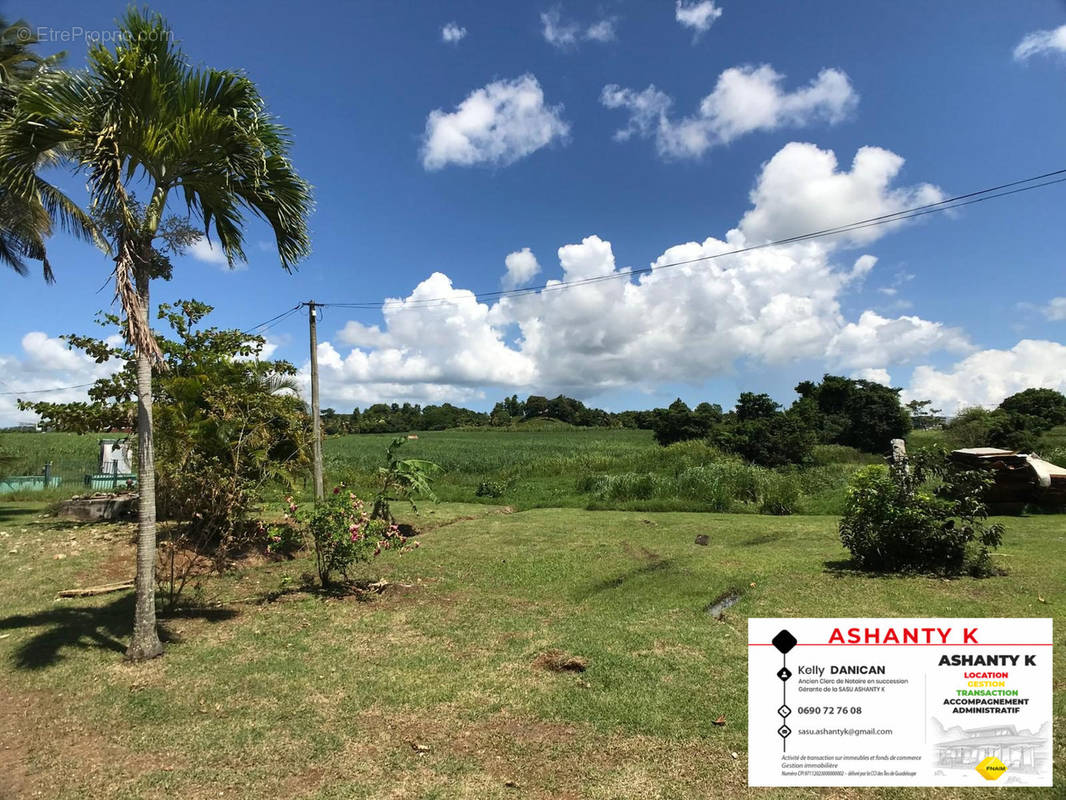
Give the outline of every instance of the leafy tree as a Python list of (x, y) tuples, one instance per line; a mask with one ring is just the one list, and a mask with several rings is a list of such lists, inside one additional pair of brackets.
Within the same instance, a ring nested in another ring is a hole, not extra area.
[(905, 405), (910, 416), (912, 427), (917, 430), (926, 430), (938, 427), (944, 423), (944, 419), (941, 415), (942, 409), (933, 408), (931, 400), (912, 400)]
[(723, 411), (721, 405), (705, 402), (701, 402), (694, 408), (693, 413), (698, 417), (707, 421), (708, 425), (712, 426), (721, 422), (723, 418)]
[(704, 417), (698, 416), (678, 397), (667, 409), (657, 409), (653, 430), (656, 441), (661, 445), (666, 446), (677, 442), (695, 439), (701, 439), (707, 436), (710, 428), (710, 422)]
[[(19, 187), (23, 199), (32, 201), (37, 169), (52, 158), (85, 175), (93, 209), (119, 219), (114, 247), (116, 289), (125, 317), (125, 335), (136, 351), (138, 416), (139, 527), (134, 631), (126, 656), (135, 661), (162, 654), (155, 620), (155, 463), (153, 435), (152, 370), (166, 359), (149, 326), (150, 282), (156, 276), (155, 243), (172, 193), (217, 241), (230, 266), (244, 260), (244, 208), (263, 218), (273, 230), (282, 266), (288, 269), (310, 252), (307, 222), (311, 207), (310, 186), (296, 174), (288, 159), (289, 135), (268, 113), (256, 86), (242, 73), (191, 67), (161, 16), (131, 9), (120, 22), (120, 36), (113, 52), (100, 43), (90, 47), (86, 72), (45, 72), (21, 90), (13, 115), (0, 123), (0, 185)], [(148, 201), (141, 216), (128, 189), (134, 180), (148, 188)]]
[(1032, 452), (1038, 448), (1041, 435), (1056, 425), (1066, 423), (1066, 397), (1054, 390), (1030, 388), (1006, 398), (997, 408), (991, 411), (978, 407), (961, 410), (944, 428), (945, 440), (954, 448), (985, 446), (993, 446), (1026, 452)]
[(503, 402), (497, 402), (490, 414), (490, 425), (494, 427), (505, 427), (511, 425), (513, 421), (512, 415), (507, 410), (507, 405)]
[[(175, 572), (174, 547), (170, 547), (169, 602), (173, 607), (186, 580), (202, 559), (222, 569), (232, 552), (254, 542), (262, 528), (248, 518), (265, 484), (291, 488), (295, 475), (305, 467), (310, 434), (308, 418), (292, 379), (296, 367), (284, 361), (259, 361), (264, 339), (236, 330), (222, 330), (201, 325), (211, 308), (195, 301), (181, 301), (173, 306), (162, 304), (158, 315), (174, 332), (174, 337), (156, 336), (167, 366), (153, 376), (153, 396), (158, 399), (154, 423), (159, 459), (157, 463), (157, 494), (159, 515), (179, 523), (172, 531), (171, 544), (180, 543), (189, 555)], [(21, 403), (22, 407), (36, 411), (52, 429), (86, 433), (109, 428), (136, 428), (136, 362), (132, 349), (87, 336), (67, 336), (68, 343), (99, 361), (114, 360), (125, 366), (113, 376), (98, 380), (90, 390), (90, 403)], [(101, 324), (120, 327), (119, 317), (104, 314)]]
[(944, 425), (943, 433), (945, 443), (953, 449), (986, 446), (991, 445), (992, 414), (989, 410), (981, 407), (972, 407), (960, 410), (949, 422)]
[[(297, 369), (289, 362), (258, 359), (266, 340), (237, 330), (225, 330), (201, 325), (213, 308), (193, 300), (160, 305), (157, 316), (174, 332), (174, 336), (155, 335), (166, 365), (153, 376), (153, 397), (159, 401), (154, 424), (160, 457), (157, 470), (160, 505), (165, 517), (188, 523), (214, 540), (233, 534), (243, 521), (259, 488), (271, 481), (290, 484), (296, 472), (307, 464), (308, 419), (293, 379)], [(20, 408), (36, 412), (50, 429), (82, 434), (107, 429), (136, 429), (136, 355), (128, 345), (112, 345), (108, 340), (68, 334), (66, 342), (99, 362), (113, 361), (124, 365), (115, 375), (97, 380), (89, 390), (90, 401), (68, 403), (20, 402)], [(103, 314), (98, 321), (106, 327), (122, 325), (117, 315)]]
[(548, 398), (541, 396), (530, 395), (526, 400), (524, 404), (524, 419), (530, 419), (546, 415), (548, 410)]
[(1050, 427), (1043, 418), (1008, 412), (997, 408), (989, 414), (988, 444), (1001, 448), (1027, 452), (1031, 452), (1037, 449), (1041, 434)]
[(887, 387), (871, 381), (851, 379), (827, 374), (820, 383), (805, 380), (795, 388), (800, 397), (792, 407), (814, 425), (820, 442), (827, 444), (839, 444), (854, 447), (867, 452), (885, 452), (892, 438), (903, 438), (911, 429), (910, 416), (899, 400), (899, 389)]
[(806, 464), (813, 460), (813, 448), (817, 441), (816, 435), (801, 415), (791, 411), (784, 412), (776, 410), (768, 416), (756, 416), (740, 420), (739, 415), (714, 429), (711, 436), (712, 442), (721, 449), (738, 454), (752, 463), (767, 467)]
[[(28, 274), (27, 259), (41, 262), (45, 281), (52, 283), (54, 279), (45, 244), (56, 225), (79, 238), (91, 239), (93, 235), (92, 221), (78, 206), (55, 187), (42, 179), (33, 169), (20, 175), (11, 175), (0, 170), (0, 262), (22, 275)], [(40, 40), (28, 23), (22, 20), (9, 24), (0, 16), (0, 125), (7, 125), (15, 114), (23, 93), (29, 91), (47, 70), (55, 68), (64, 58), (63, 52), (44, 58), (29, 48)], [(48, 151), (40, 155), (42, 168), (56, 161), (56, 153)]]
[(1005, 398), (998, 408), (1007, 413), (1023, 415), (1034, 418), (1041, 421), (1039, 425), (1048, 429), (1057, 425), (1066, 424), (1066, 396), (1056, 390), (1045, 388), (1030, 388)]
[(525, 412), (525, 404), (518, 400), (517, 394), (503, 400), (504, 409), (508, 415), (513, 418), (520, 418), (524, 416)]
[(772, 418), (779, 410), (780, 406), (767, 393), (757, 394), (750, 392), (743, 392), (739, 397), (735, 410), (737, 420), (741, 422)]

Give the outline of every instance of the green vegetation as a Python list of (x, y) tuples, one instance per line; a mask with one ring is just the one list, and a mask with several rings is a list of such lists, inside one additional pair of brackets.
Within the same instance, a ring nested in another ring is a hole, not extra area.
[[(748, 464), (701, 441), (689, 441), (658, 448), (649, 430), (563, 428), (550, 431), (483, 429), (417, 433), (418, 439), (406, 442), (410, 456), (439, 464), (443, 471), (432, 484), (441, 501), (503, 503), (519, 509), (554, 507), (664, 511), (742, 511), (760, 513), (840, 513), (848, 478), (869, 457), (844, 447), (814, 448), (816, 464), (806, 468), (767, 469)], [(375, 491), (379, 464), (392, 435), (364, 435), (330, 438), (324, 444), (327, 480), (345, 483), (365, 497)]]
[[(912, 431), (906, 438), (909, 450), (914, 451), (936, 446), (952, 449), (963, 447), (988, 446), (989, 440), (986, 435), (987, 429), (981, 422), (990, 412), (984, 409), (972, 409), (963, 412), (954, 419), (953, 424), (941, 429), (919, 430)], [(1055, 463), (1066, 464), (1066, 425), (1057, 425), (1036, 435), (1032, 450), (1041, 456)], [(972, 422), (976, 417), (978, 424), (972, 427), (964, 422), (968, 420)]]
[(1066, 424), (1066, 396), (1056, 390), (1031, 388), (1007, 397), (994, 411), (979, 407), (963, 409), (943, 429), (944, 440), (953, 448), (984, 446), (988, 445), (1027, 452), (1039, 451), (1046, 447), (1056, 448), (1062, 446), (1062, 435), (1048, 437), (1054, 427)]
[[(264, 484), (290, 489), (295, 476), (306, 471), (311, 431), (304, 405), (296, 394), (295, 367), (285, 361), (259, 360), (265, 339), (239, 331), (209, 327), (205, 322), (213, 308), (197, 301), (185, 300), (159, 306), (158, 316), (170, 330), (169, 337), (158, 330), (155, 336), (165, 367), (153, 374), (152, 391), (156, 402), (154, 428), (158, 506), (163, 518), (182, 522), (185, 537), (205, 543), (238, 542), (248, 524), (248, 515)], [(97, 360), (112, 360), (125, 366), (118, 372), (97, 382), (89, 389), (89, 402), (60, 403), (38, 402), (20, 404), (38, 414), (47, 427), (82, 433), (103, 429), (136, 428), (136, 361), (132, 348), (85, 336), (66, 336), (69, 345)], [(114, 315), (101, 315), (100, 324), (106, 328), (121, 324)]]
[[(6, 748), (0, 790), (16, 796), (157, 798), (225, 793), (226, 797), (382, 797), (398, 790), (415, 797), (650, 798), (760, 797), (769, 800), (826, 797), (824, 790), (748, 790), (746, 786), (746, 618), (754, 616), (953, 616), (1047, 616), (1055, 618), (1055, 675), (1066, 671), (1066, 620), (1061, 576), (1066, 568), (1062, 526), (1054, 517), (1016, 519), (994, 561), (1010, 568), (1009, 578), (870, 577), (849, 570), (833, 518), (538, 510), (502, 515), (497, 507), (444, 504), (405, 519), (424, 526), (421, 550), (365, 563), (357, 578), (390, 581), (383, 594), (341, 599), (293, 589), (313, 567), (310, 555), (254, 566), (205, 581), (207, 605), (162, 620), (169, 642), (166, 658), (133, 668), (115, 664), (129, 630), (131, 594), (54, 601), (56, 590), (132, 575), (131, 528), (60, 524), (37, 516), (41, 507), (0, 507), (0, 661), (4, 674), (0, 720)], [(1055, 783), (1066, 782), (1066, 686), (1055, 687)], [(553, 673), (534, 664), (552, 649), (588, 660), (585, 673)], [(734, 590), (741, 598), (718, 622), (704, 612), (709, 603)], [(906, 797), (948, 800), (971, 796), (956, 789), (907, 790)], [(863, 790), (863, 798), (902, 798), (897, 790)], [(1047, 798), (1047, 789), (1014, 789), (1018, 798)], [(709, 536), (707, 548), (692, 544), (697, 533)]]
[(353, 568), (380, 555), (384, 551), (407, 552), (420, 546), (418, 542), (409, 543), (396, 524), (381, 518), (372, 518), (366, 510), (364, 502), (342, 487), (336, 487), (325, 498), (301, 510), (292, 498), (287, 498), (288, 504), (285, 519), (298, 534), (287, 545), (282, 537), (271, 537), (271, 546), (280, 545), (279, 550), (288, 549), (291, 556), (299, 551), (300, 540), (309, 540), (321, 586), (327, 590), (336, 586), (342, 590), (348, 587), (334, 579), (339, 575), (346, 581), (351, 581)]
[(994, 574), (990, 550), (1002, 544), (1004, 527), (999, 523), (987, 524), (987, 510), (982, 497), (994, 479), (987, 471), (959, 469), (950, 463), (943, 452), (928, 451), (917, 457), (886, 465), (871, 465), (856, 473), (848, 490), (844, 514), (840, 524), (841, 542), (850, 551), (857, 567), (874, 572), (922, 572), (956, 575), (964, 572), (978, 577)]
[[(67, 206), (38, 175), (48, 167), (65, 167), (85, 178), (94, 220), (88, 227), (80, 214), (75, 230), (91, 227), (93, 241), (114, 256), (114, 289), (122, 309), (125, 337), (136, 357), (140, 550), (134, 635), (126, 657), (138, 661), (159, 655), (163, 649), (156, 633), (152, 574), (157, 542), (154, 449), (152, 439), (152, 369), (165, 359), (150, 326), (150, 281), (172, 277), (170, 257), (212, 232), (229, 266), (245, 261), (245, 211), (257, 215), (273, 232), (282, 268), (290, 269), (310, 252), (309, 218), (312, 206), (310, 185), (297, 174), (289, 159), (291, 136), (270, 114), (254, 83), (242, 73), (191, 66), (161, 14), (130, 8), (118, 23), (113, 50), (98, 39), (89, 47), (85, 70), (42, 69), (19, 86), (13, 106), (0, 116), (0, 178), (2, 229), (15, 228), (14, 244), (22, 254), (44, 261), (46, 277), (50, 275), (41, 240), (50, 233), (52, 217)], [(185, 209), (183, 217), (167, 213), (170, 197)], [(142, 205), (134, 197), (135, 186), (145, 190), (150, 200)], [(0, 242), (7, 249), (12, 243), (5, 236)], [(23, 224), (30, 214), (37, 224)]]
[[(99, 436), (52, 432), (30, 433), (0, 433), (0, 475), (39, 475), (45, 464), (51, 462), (59, 470), (76, 475), (83, 471), (95, 471), (99, 466)], [(80, 491), (80, 483), (74, 491)]]

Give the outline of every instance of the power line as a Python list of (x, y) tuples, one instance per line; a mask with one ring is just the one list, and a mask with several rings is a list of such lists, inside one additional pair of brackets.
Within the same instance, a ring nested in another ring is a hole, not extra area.
[(304, 305), (302, 302), (292, 307), (269, 319), (241, 332), (250, 335), (259, 335), (282, 321), (289, 316), (299, 311)]
[(77, 385), (61, 387), (55, 387), (48, 389), (44, 389), (20, 391), (0, 392), (0, 395), (5, 396), (37, 394), (51, 393), (88, 387), (93, 386), (96, 382), (90, 382)]
[[(473, 293), (475, 299), (494, 299), (550, 291), (558, 291), (605, 281), (631, 277), (769, 248), (798, 243), (904, 221), (927, 215), (1066, 182), (1066, 168), (958, 195), (939, 201), (849, 223), (724, 252), (660, 265), (619, 271), (604, 275), (570, 281), (558, 281), (508, 290), (498, 290)], [(416, 300), (390, 299), (371, 301), (316, 303), (316, 306), (374, 310), (391, 305), (402, 305), (406, 308), (421, 308), (457, 302), (449, 296)]]
[[(255, 335), (260, 334), (292, 315), (298, 312), (305, 305), (301, 303), (241, 333), (248, 335)], [(95, 381), (76, 385), (24, 391), (8, 391), (0, 392), (0, 396), (17, 396), (54, 393), (64, 391), (85, 388), (95, 385)]]

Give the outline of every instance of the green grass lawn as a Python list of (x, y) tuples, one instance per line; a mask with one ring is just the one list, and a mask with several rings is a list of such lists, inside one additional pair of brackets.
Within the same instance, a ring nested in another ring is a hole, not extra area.
[[(863, 576), (845, 569), (834, 517), (532, 510), (516, 513), (485, 505), (429, 505), (417, 522), (424, 530), (421, 550), (367, 564), (363, 576), (392, 581), (385, 593), (362, 600), (283, 590), (312, 568), (308, 558), (245, 567), (204, 585), (207, 606), (164, 621), (170, 641), (164, 658), (138, 666), (121, 662), (132, 612), (130, 593), (56, 602), (57, 589), (100, 583), (132, 575), (131, 529), (119, 526), (66, 525), (41, 516), (41, 505), (4, 505), (0, 507), (0, 737), (4, 751), (0, 795), (53, 797), (566, 798), (912, 798), (977, 797), (962, 790), (748, 790), (746, 786), (746, 619), (750, 616), (1052, 616), (1056, 623), (1055, 744), (1056, 784), (1066, 783), (1066, 644), (1062, 611), (1066, 598), (1066, 533), (1059, 517), (1010, 518), (998, 562), (1010, 575), (985, 580)], [(538, 656), (554, 648), (588, 660), (587, 672), (556, 674), (534, 666)], [(742, 597), (718, 622), (704, 609), (727, 590)], [(1017, 790), (1012, 797), (1051, 797), (1047, 790)], [(693, 545), (696, 534), (709, 534), (709, 547)]]

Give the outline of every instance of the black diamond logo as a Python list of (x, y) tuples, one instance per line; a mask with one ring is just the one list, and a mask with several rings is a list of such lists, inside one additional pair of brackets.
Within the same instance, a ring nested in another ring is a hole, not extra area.
[(791, 730), (788, 726), (783, 724), (778, 730), (779, 735), (783, 738), (787, 738), (791, 734)]
[(791, 671), (787, 667), (783, 667), (775, 674), (783, 681), (787, 681), (792, 675)]
[(787, 654), (797, 643), (796, 639), (788, 630), (781, 630), (772, 640), (772, 644), (783, 654)]
[(783, 718), (787, 718), (791, 713), (791, 709), (786, 705), (782, 705), (778, 710), (779, 715)]

